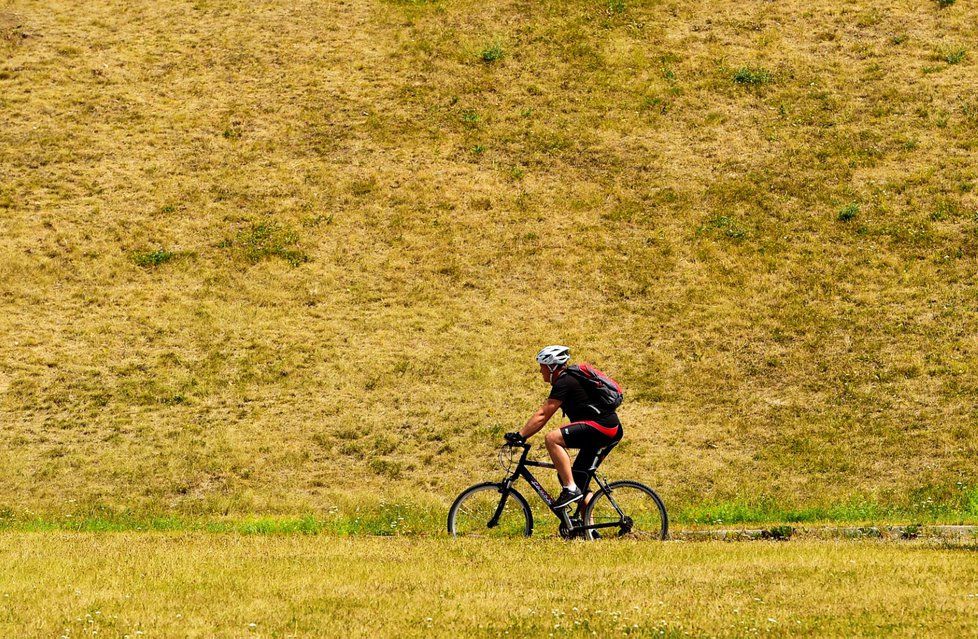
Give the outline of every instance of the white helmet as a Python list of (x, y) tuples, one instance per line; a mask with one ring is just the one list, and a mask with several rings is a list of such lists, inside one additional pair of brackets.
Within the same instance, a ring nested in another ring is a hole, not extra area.
[(557, 345), (552, 345), (544, 348), (537, 354), (536, 361), (551, 368), (555, 366), (563, 366), (569, 361), (570, 355), (569, 347)]

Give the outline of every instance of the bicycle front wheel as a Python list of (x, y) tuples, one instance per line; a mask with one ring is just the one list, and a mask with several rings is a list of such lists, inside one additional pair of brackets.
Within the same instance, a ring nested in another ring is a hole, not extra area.
[[(500, 504), (504, 497), (502, 483), (485, 483), (473, 486), (461, 493), (451, 507), (448, 517), (448, 533), (455, 537), (493, 537), (498, 538), (531, 536), (533, 525), (532, 515), (529, 505), (520, 493), (511, 488), (505, 496), (505, 501), (500, 512)], [(498, 511), (500, 516), (494, 521), (492, 520)]]
[(614, 537), (644, 540), (665, 540), (668, 535), (668, 516), (663, 502), (652, 489), (638, 482), (630, 481), (618, 481), (610, 484), (596, 493), (587, 506), (582, 520), (589, 526), (599, 526), (587, 529), (586, 534), (591, 539)]

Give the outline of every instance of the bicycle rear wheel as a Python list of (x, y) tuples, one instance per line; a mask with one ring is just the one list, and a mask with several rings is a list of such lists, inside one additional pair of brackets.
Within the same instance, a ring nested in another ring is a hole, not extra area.
[(586, 530), (589, 539), (615, 537), (644, 540), (665, 540), (668, 535), (668, 517), (664, 504), (656, 493), (649, 487), (635, 481), (618, 481), (610, 484), (596, 493), (587, 506), (582, 519), (589, 525), (597, 525), (601, 528)]
[(520, 493), (511, 488), (507, 494), (504, 506), (496, 524), (490, 528), (489, 524), (496, 512), (503, 497), (503, 485), (498, 483), (486, 483), (473, 486), (461, 493), (451, 507), (448, 517), (448, 533), (456, 537), (489, 537), (498, 538), (528, 536), (532, 535), (533, 521), (529, 505)]

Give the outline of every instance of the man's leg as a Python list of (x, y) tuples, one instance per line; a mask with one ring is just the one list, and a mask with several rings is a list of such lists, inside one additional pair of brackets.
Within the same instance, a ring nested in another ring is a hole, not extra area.
[(555, 466), (561, 483), (565, 487), (573, 484), (573, 478), (570, 458), (565, 447), (565, 442), (561, 431), (559, 429), (548, 432), (545, 438), (545, 442), (549, 455)]
[(581, 448), (572, 465), (572, 475), (578, 488), (585, 494), (584, 505), (588, 502), (593, 495), (590, 491), (590, 484), (591, 476), (595, 469), (597, 457), (599, 453), (599, 449), (591, 448)]

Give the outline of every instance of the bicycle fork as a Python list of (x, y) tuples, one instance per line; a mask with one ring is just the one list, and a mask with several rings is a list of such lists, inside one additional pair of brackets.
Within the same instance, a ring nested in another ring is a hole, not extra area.
[(498, 505), (493, 515), (487, 523), (487, 527), (491, 529), (498, 525), (499, 520), (505, 507), (506, 502), (509, 496), (511, 481), (506, 481), (501, 490), (501, 497)]

